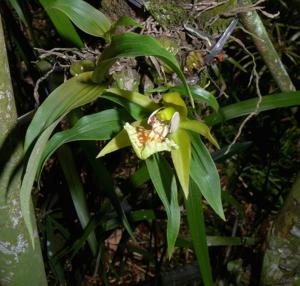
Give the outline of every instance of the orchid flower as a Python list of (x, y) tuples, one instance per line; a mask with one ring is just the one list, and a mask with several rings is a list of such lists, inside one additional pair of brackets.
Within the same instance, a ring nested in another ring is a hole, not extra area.
[[(214, 137), (212, 136), (208, 127), (206, 124), (197, 120), (192, 120), (188, 118), (186, 105), (179, 93), (175, 92), (163, 94), (162, 101), (162, 106), (155, 105), (156, 108), (148, 118), (130, 123), (126, 122), (123, 130), (106, 145), (100, 152), (97, 157), (101, 157), (107, 154), (128, 146), (132, 146), (138, 158), (145, 160), (155, 153), (164, 151), (171, 152), (172, 160), (181, 186), (186, 197), (188, 197), (189, 181), (189, 175), (191, 159), (191, 143), (189, 131), (195, 132), (204, 136), (214, 145), (219, 148), (218, 144)], [(136, 103), (141, 103), (140, 94), (131, 95), (127, 98)], [(151, 108), (155, 107), (151, 102)]]

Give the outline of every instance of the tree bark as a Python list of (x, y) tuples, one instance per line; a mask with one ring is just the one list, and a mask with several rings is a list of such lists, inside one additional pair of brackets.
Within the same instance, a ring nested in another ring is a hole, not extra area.
[[(243, 24), (248, 31), (253, 35), (252, 37), (257, 49), (262, 57), (265, 63), (269, 69), (275, 81), (281, 90), (282, 91), (294, 91), (295, 88), (276, 50), (273, 45), (262, 21), (256, 11), (249, 11), (249, 12), (241, 14), (241, 19)], [(249, 0), (243, 0), (244, 5), (253, 3)]]
[(0, 14), (0, 113), (0, 209), (0, 286), (43, 286), (47, 284), (43, 261), (38, 236), (37, 234), (35, 250), (33, 249), (21, 214), (19, 190), (21, 181), (22, 169), (20, 164), (22, 160), (23, 154), (21, 143), (17, 139), (18, 132), (16, 130), (17, 115), (11, 82), (3, 29)]
[(263, 263), (261, 279), (261, 284), (267, 286), (271, 286), (299, 285), (300, 281), (300, 217), (299, 213), (300, 205), (300, 173), (299, 173), (281, 211), (274, 223), (269, 233), (267, 249), (266, 249)]

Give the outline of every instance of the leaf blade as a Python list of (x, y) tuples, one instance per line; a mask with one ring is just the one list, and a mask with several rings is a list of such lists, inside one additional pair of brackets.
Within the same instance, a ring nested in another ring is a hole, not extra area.
[[(245, 100), (241, 102), (233, 104), (220, 108), (219, 113), (214, 113), (207, 117), (205, 120), (206, 123), (211, 126), (221, 123), (221, 122), (230, 120), (239, 117), (247, 115), (254, 111), (257, 103), (257, 98), (253, 98), (251, 99)], [(287, 92), (270, 95), (263, 96), (262, 101), (258, 110), (258, 113), (279, 108), (289, 107), (293, 106), (300, 105), (300, 91), (293, 92)]]
[(61, 37), (77, 46), (77, 47), (82, 48), (84, 47), (84, 44), (81, 39), (73, 25), (67, 16), (62, 12), (58, 10), (48, 8), (52, 5), (53, 1), (45, 0), (39, 0), (39, 1), (44, 8), (57, 31), (60, 35)]
[[(194, 99), (201, 102), (202, 101), (206, 103), (207, 105), (212, 107), (216, 112), (219, 110), (219, 106), (218, 102), (215, 97), (212, 93), (199, 86), (195, 85), (196, 86), (190, 86), (191, 93)], [(185, 89), (181, 86), (171, 87), (170, 91), (177, 91), (181, 93), (181, 94), (185, 94)]]
[(47, 2), (48, 3), (47, 10), (51, 10), (52, 9), (57, 10), (65, 14), (78, 28), (87, 33), (94, 36), (99, 37), (104, 37), (111, 27), (110, 20), (101, 12), (86, 2), (81, 0), (58, 0), (54, 1), (51, 1), (51, 3)]
[[(64, 174), (68, 185), (74, 207), (76, 211), (78, 218), (83, 229), (86, 228), (91, 218), (86, 199), (84, 190), (76, 167), (73, 155), (70, 148), (68, 146), (64, 146), (60, 148), (58, 154), (58, 158)], [(98, 247), (98, 245), (94, 230), (92, 231), (87, 238), (88, 243), (94, 256), (96, 256)]]
[[(170, 167), (167, 162), (163, 157), (156, 155), (157, 156), (152, 156), (146, 160), (146, 163), (149, 175), (159, 197), (164, 206), (168, 218), (167, 223), (167, 229), (168, 255), (170, 258), (173, 253), (180, 226), (180, 210), (178, 202), (176, 180), (174, 175)], [(165, 192), (169, 190), (169, 195)]]
[(207, 149), (199, 137), (191, 134), (192, 140), (192, 152), (191, 169), (190, 176), (194, 181), (204, 197), (208, 203), (219, 216), (225, 221), (225, 217), (222, 205), (221, 196), (221, 192), (220, 179), (215, 165)]
[(33, 224), (30, 205), (31, 201), (31, 192), (37, 170), (39, 165), (40, 159), (42, 155), (42, 151), (45, 146), (47, 141), (54, 129), (61, 119), (60, 118), (54, 122), (42, 132), (31, 152), (26, 168), (24, 176), (22, 182), (20, 190), (20, 199), (21, 209), (25, 224), (28, 230), (31, 240), (33, 247), (35, 238), (34, 237)]
[[(81, 81), (81, 75), (70, 79), (61, 85), (52, 92), (38, 109), (33, 118), (28, 128), (26, 133), (24, 147), (25, 151), (27, 151), (29, 147), (42, 131), (63, 114), (67, 113), (73, 109), (88, 103), (96, 99), (102, 93), (105, 88), (104, 86), (97, 85), (87, 82)], [(87, 76), (91, 73), (86, 73), (83, 76)]]
[(205, 286), (213, 286), (213, 281), (208, 250), (206, 235), (204, 218), (202, 206), (202, 196), (195, 183), (192, 178), (190, 182), (190, 192), (189, 196), (185, 201), (185, 206), (187, 213), (187, 217), (189, 228), (192, 238), (194, 249), (197, 259), (201, 275)]
[(38, 170), (38, 178), (42, 167), (48, 158), (60, 147), (64, 144), (69, 142), (78, 141), (107, 140), (111, 138), (113, 134), (114, 134), (122, 129), (123, 125), (122, 121), (126, 121), (127, 117), (125, 113), (114, 109), (109, 109), (95, 114), (84, 116), (78, 120), (74, 126), (70, 129), (55, 133), (48, 142), (43, 152), (40, 164)]
[(95, 71), (93, 75), (93, 80), (96, 82), (102, 82), (107, 75), (109, 69), (119, 58), (126, 57), (151, 56), (155, 56), (159, 58), (169, 66), (178, 76), (183, 83), (187, 93), (190, 97), (191, 102), (193, 106), (193, 99), (188, 85), (177, 61), (174, 55), (173, 55), (163, 48), (161, 46), (159, 42), (153, 38), (147, 35), (141, 35), (129, 32), (119, 35), (113, 36), (111, 43), (103, 52), (96, 67)]

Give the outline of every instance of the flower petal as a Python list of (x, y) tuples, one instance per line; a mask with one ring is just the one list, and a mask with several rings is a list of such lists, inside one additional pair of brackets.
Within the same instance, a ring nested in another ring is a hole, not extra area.
[(150, 131), (140, 126), (138, 127), (133, 126), (128, 123), (126, 123), (124, 127), (125, 131), (126, 130), (134, 150), (136, 154), (140, 159), (144, 160), (151, 156), (152, 154), (163, 151), (171, 151), (179, 147), (177, 145), (174, 141), (164, 137), (162, 141), (159, 137), (157, 140), (148, 140), (147, 138)]

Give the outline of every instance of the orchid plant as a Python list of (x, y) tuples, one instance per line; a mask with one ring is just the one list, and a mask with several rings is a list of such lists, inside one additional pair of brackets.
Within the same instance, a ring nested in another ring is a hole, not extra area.
[[(48, 7), (48, 11), (63, 13), (80, 29), (92, 35), (101, 37), (108, 42), (97, 59), (94, 70), (77, 74), (56, 88), (38, 108), (26, 132), (24, 149), (28, 158), (20, 191), (20, 197), (22, 213), (33, 246), (35, 239), (33, 214), (31, 204), (31, 192), (35, 179), (39, 177), (46, 160), (63, 145), (69, 142), (88, 140), (110, 140), (96, 157), (101, 157), (125, 147), (132, 146), (138, 158), (146, 161), (148, 179), (152, 181), (154, 188), (164, 207), (167, 217), (167, 251), (169, 258), (174, 251), (180, 227), (181, 203), (185, 203), (186, 215), (195, 250), (198, 260), (202, 261), (201, 272), (205, 275), (209, 261), (202, 208), (202, 195), (220, 218), (225, 219), (221, 199), (221, 189), (219, 176), (215, 165), (206, 147), (202, 142), (198, 134), (207, 138), (214, 146), (219, 147), (209, 128), (204, 122), (193, 118), (187, 106), (195, 107), (194, 97), (198, 95), (198, 99), (205, 102), (217, 111), (218, 104), (214, 96), (199, 86), (189, 86), (174, 54), (165, 49), (161, 43), (151, 36), (130, 32), (115, 34), (116, 26), (140, 26), (129, 17), (123, 17), (113, 24), (100, 12), (84, 1), (56, 0)], [(146, 96), (136, 91), (126, 90), (114, 87), (109, 79), (111, 67), (120, 59), (126, 57), (156, 57), (176, 74), (183, 85), (173, 89), (166, 85), (160, 102), (156, 103)], [(55, 132), (59, 122), (73, 110), (100, 99), (108, 99), (122, 106), (111, 109), (100, 108), (100, 112), (83, 116), (68, 130)], [(80, 202), (75, 197), (74, 205), (83, 228), (87, 228), (88, 222), (91, 218), (85, 198), (85, 193), (81, 191)], [(130, 235), (133, 233), (127, 220), (126, 214), (122, 212), (122, 224)], [(93, 232), (88, 239), (91, 249), (97, 249), (97, 241)], [(167, 156), (160, 156), (161, 152), (170, 153), (174, 168), (170, 167)], [(178, 181), (184, 194), (184, 200), (178, 199)], [(189, 100), (188, 106), (183, 99), (181, 95), (186, 95)], [(127, 112), (126, 120), (121, 116), (125, 108)], [(111, 192), (116, 199), (115, 189), (111, 186)], [(118, 208), (123, 209), (118, 201)], [(103, 18), (102, 25), (98, 23)], [(113, 139), (111, 135), (117, 133)], [(74, 191), (71, 185), (70, 192)], [(137, 120), (132, 122), (130, 118)]]

